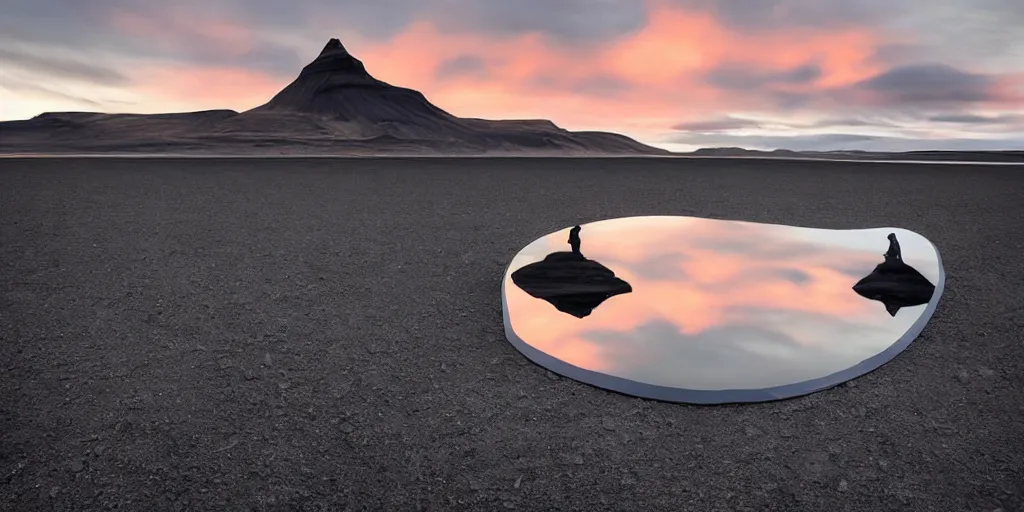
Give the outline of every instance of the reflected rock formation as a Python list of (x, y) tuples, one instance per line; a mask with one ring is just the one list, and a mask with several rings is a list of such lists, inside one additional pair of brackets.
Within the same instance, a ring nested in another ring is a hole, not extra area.
[(926, 304), (931, 300), (935, 290), (935, 286), (917, 270), (903, 262), (900, 246), (895, 234), (891, 233), (888, 235), (889, 247), (884, 256), (884, 262), (876, 266), (873, 272), (854, 285), (853, 290), (865, 298), (882, 302), (887, 312), (894, 318), (901, 308)]
[(632, 292), (631, 286), (623, 280), (615, 276), (614, 272), (595, 261), (587, 259), (581, 252), (581, 241), (580, 236), (581, 226), (577, 225), (571, 229), (568, 242), (572, 252), (557, 252), (547, 255), (544, 260), (527, 265), (512, 273), (511, 278), (516, 285), (531, 296), (547, 301), (560, 311), (579, 318), (584, 318), (607, 299), (613, 296)]

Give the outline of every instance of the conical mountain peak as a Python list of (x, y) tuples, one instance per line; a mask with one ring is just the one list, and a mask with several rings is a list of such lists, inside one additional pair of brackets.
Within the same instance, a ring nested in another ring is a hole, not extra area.
[(347, 54), (349, 53), (339, 39), (335, 38), (331, 38), (325, 46), (319, 56), (321, 57), (330, 54), (342, 53)]
[(299, 77), (314, 74), (320, 75), (324, 74), (339, 75), (335, 78), (345, 77), (349, 80), (362, 81), (366, 80), (373, 81), (372, 77), (368, 74), (362, 62), (351, 55), (338, 38), (331, 38), (316, 59), (302, 69)]

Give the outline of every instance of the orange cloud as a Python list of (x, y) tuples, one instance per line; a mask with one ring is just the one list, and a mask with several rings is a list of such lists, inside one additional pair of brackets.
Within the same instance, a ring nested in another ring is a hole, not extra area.
[(174, 66), (143, 68), (138, 74), (138, 89), (141, 94), (162, 102), (184, 103), (189, 106), (188, 110), (202, 110), (230, 108), (237, 110), (246, 110), (265, 103), (285, 85), (281, 80), (262, 73), (240, 68), (214, 67)]
[[(814, 82), (786, 86), (798, 92), (855, 83), (881, 70), (871, 59), (883, 39), (869, 29), (799, 30), (752, 35), (731, 30), (706, 13), (689, 11), (652, 1), (649, 23), (635, 34), (600, 45), (580, 47), (553, 44), (539, 33), (502, 38), (443, 32), (429, 22), (416, 22), (388, 41), (349, 47), (374, 76), (393, 84), (418, 89), (439, 106), (459, 116), (494, 118), (546, 118), (573, 129), (615, 129), (635, 133), (663, 130), (682, 121), (701, 119), (718, 111), (768, 108), (759, 90), (742, 93), (717, 89), (703, 81), (704, 74), (725, 62), (778, 73), (810, 62), (818, 65), (823, 72)], [(240, 110), (263, 103), (288, 81), (257, 72), (225, 67), (187, 67), (162, 72), (138, 71), (144, 91), (154, 93), (153, 102), (173, 97), (201, 108), (219, 107)], [(257, 36), (247, 27), (218, 18), (195, 19), (171, 8), (157, 19), (119, 10), (111, 19), (116, 30), (168, 47), (184, 45), (195, 52), (217, 52), (218, 56), (241, 56), (252, 50)], [(484, 73), (450, 77), (439, 77), (436, 70), (447, 60), (465, 55), (477, 57), (487, 65)], [(614, 97), (587, 93), (583, 85), (596, 80), (612, 80), (625, 85)], [(188, 39), (204, 42), (189, 47)]]
[[(551, 118), (560, 124), (583, 128), (631, 125), (659, 129), (689, 119), (696, 119), (723, 108), (757, 108), (759, 97), (755, 91), (746, 95), (720, 91), (702, 81), (702, 76), (719, 64), (733, 62), (769, 71), (784, 71), (810, 62), (820, 65), (823, 75), (802, 89), (811, 90), (854, 83), (882, 70), (871, 58), (883, 40), (867, 28), (821, 31), (803, 30), (772, 34), (748, 35), (729, 30), (709, 15), (655, 4), (648, 25), (632, 36), (597, 47), (582, 49), (551, 45), (538, 34), (505, 39), (489, 39), (478, 35), (444, 34), (428, 23), (418, 23), (388, 42), (353, 49), (374, 75), (386, 81), (416, 88), (454, 114), (478, 117)], [(478, 57), (487, 63), (487, 74), (448, 79), (437, 78), (435, 70), (447, 59), (466, 54)], [(573, 85), (590, 78), (611, 76), (633, 87), (614, 98), (587, 95), (575, 90)]]

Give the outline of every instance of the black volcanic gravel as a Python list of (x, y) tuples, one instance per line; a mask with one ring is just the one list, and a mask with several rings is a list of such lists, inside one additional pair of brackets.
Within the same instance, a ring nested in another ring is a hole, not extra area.
[[(63, 510), (447, 510), (958, 511), (1024, 511), (1024, 167), (694, 159), (0, 159), (0, 509), (7, 511)], [(740, 406), (700, 407), (654, 402), (618, 395), (555, 376), (528, 362), (504, 338), (500, 301), (501, 276), (515, 251), (556, 229), (606, 218), (647, 214), (697, 216), (830, 228), (904, 227), (924, 235), (939, 247), (947, 274), (946, 290), (933, 320), (906, 352), (876, 371), (832, 390), (781, 402)]]

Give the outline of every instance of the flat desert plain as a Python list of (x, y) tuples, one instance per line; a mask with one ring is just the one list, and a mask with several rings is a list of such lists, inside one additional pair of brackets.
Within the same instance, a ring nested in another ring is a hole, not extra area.
[[(0, 161), (0, 510), (547, 510), (1014, 511), (1024, 507), (1024, 167), (1004, 166), (701, 159), (251, 159), (41, 158)], [(504, 338), (500, 296), (501, 276), (514, 253), (541, 235), (578, 223), (633, 215), (683, 215), (839, 229), (896, 226), (918, 232), (939, 246), (947, 274), (946, 290), (933, 319), (907, 351), (872, 374), (812, 396), (756, 405), (703, 407), (653, 402), (614, 394), (553, 375), (526, 360)]]

